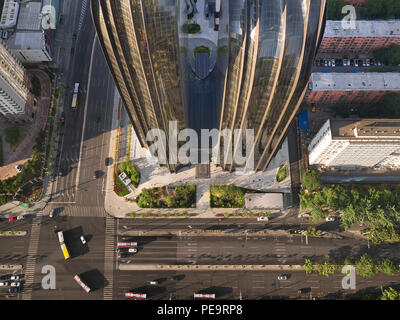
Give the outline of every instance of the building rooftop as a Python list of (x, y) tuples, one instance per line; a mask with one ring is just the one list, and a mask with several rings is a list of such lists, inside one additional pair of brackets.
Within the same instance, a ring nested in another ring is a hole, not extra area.
[(324, 37), (376, 37), (380, 36), (391, 37), (400, 37), (400, 20), (372, 21), (363, 21), (359, 20), (355, 21), (356, 27), (355, 29), (344, 29), (342, 25), (342, 21), (336, 21), (328, 20), (325, 28)]
[(42, 20), (41, 15), (42, 3), (40, 2), (30, 2), (25, 4), (21, 5), (18, 19), (17, 30), (40, 30), (41, 28), (41, 22)]
[(371, 73), (312, 73), (312, 89), (318, 91), (332, 90), (343, 91), (352, 91), (356, 90), (365, 91), (400, 91), (400, 73), (389, 72), (383, 73), (369, 72)]
[(376, 139), (383, 142), (386, 140), (400, 139), (400, 119), (364, 119), (362, 120), (354, 119), (344, 120), (330, 120), (330, 124), (332, 139), (345, 139), (362, 141), (365, 139), (372, 140)]
[(42, 50), (44, 45), (45, 38), (43, 32), (41, 31), (36, 32), (32, 31), (31, 32), (27, 31), (28, 32), (16, 32), (9, 38), (7, 42), (7, 46), (12, 50), (36, 50), (34, 49)]

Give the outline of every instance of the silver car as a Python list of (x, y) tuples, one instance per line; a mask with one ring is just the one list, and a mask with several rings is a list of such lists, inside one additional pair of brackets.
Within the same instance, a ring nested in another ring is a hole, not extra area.
[(278, 280), (287, 280), (288, 279), (287, 275), (280, 275), (279, 277), (278, 275)]

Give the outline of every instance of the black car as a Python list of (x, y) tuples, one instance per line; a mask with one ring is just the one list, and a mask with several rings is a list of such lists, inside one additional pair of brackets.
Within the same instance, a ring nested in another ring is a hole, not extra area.
[(8, 292), (11, 293), (16, 293), (20, 290), (19, 289), (18, 287), (11, 287), (13, 288), (9, 288)]
[(302, 288), (298, 290), (298, 293), (301, 294), (307, 293), (311, 291), (311, 288)]

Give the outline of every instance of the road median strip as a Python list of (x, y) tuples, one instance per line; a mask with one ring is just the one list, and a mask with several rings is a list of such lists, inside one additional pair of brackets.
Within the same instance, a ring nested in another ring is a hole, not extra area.
[(304, 270), (304, 265), (173, 265), (151, 264), (135, 264), (133, 265), (119, 264), (118, 269), (127, 271), (130, 270), (152, 270), (165, 271), (170, 270), (193, 271), (208, 271), (212, 270), (229, 271), (241, 271), (239, 270), (248, 271), (283, 271)]
[(0, 265), (0, 270), (20, 270), (24, 267), (21, 265)]
[(27, 234), (27, 232), (25, 231), (0, 231), (0, 236), (26, 236)]

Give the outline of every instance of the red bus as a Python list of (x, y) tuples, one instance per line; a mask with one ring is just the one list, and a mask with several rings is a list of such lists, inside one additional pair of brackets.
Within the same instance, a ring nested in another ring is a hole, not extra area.
[(85, 284), (78, 275), (75, 275), (74, 278), (75, 281), (84, 289), (86, 293), (89, 293), (91, 289), (90, 288), (90, 287)]
[(146, 293), (140, 293), (129, 292), (125, 293), (125, 295), (126, 298), (139, 299), (146, 299), (147, 296)]
[(215, 299), (215, 295), (214, 293), (210, 294), (198, 293), (194, 293), (194, 298), (197, 299)]
[(122, 248), (137, 247), (137, 242), (117, 242), (117, 248)]

